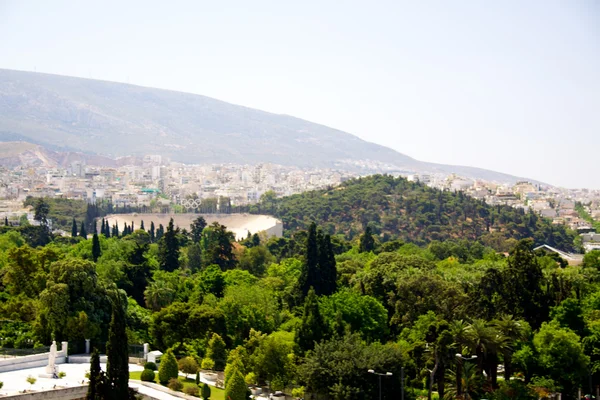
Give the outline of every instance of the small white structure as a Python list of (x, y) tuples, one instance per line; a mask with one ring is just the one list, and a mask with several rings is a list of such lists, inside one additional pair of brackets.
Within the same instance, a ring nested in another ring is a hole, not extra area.
[(160, 359), (163, 354), (163, 353), (158, 350), (154, 350), (147, 353), (147, 362), (152, 362), (156, 364), (160, 362)]

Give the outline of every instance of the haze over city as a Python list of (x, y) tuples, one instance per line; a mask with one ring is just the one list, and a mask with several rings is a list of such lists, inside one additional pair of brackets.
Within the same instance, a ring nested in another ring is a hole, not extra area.
[(97, 3), (1, 1), (0, 10), (0, 48), (0, 67), (115, 81), (200, 94), (267, 111), (288, 114), (350, 132), (366, 140), (385, 145), (422, 161), (475, 166), (527, 177), (560, 186), (600, 188), (600, 175), (594, 173), (596, 150), (600, 144), (600, 78), (599, 26), (600, 8), (594, 1), (559, 2), (445, 3), (386, 2), (364, 3), (305, 2), (292, 5), (274, 1), (242, 2), (107, 2)]

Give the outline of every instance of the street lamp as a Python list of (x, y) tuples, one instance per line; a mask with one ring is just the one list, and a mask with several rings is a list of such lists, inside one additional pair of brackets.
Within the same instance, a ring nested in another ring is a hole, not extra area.
[(378, 373), (373, 370), (374, 369), (369, 369), (368, 372), (374, 374), (378, 376), (379, 382), (379, 400), (383, 399), (382, 398), (382, 390), (381, 377), (384, 376), (390, 376), (394, 375), (390, 372), (382, 373)]

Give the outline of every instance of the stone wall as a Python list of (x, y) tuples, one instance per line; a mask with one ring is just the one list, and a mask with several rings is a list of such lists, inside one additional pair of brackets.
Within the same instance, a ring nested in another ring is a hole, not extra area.
[[(48, 365), (49, 353), (42, 353), (40, 354), (3, 359), (0, 359), (0, 373), (5, 372), (23, 369), (33, 368), (46, 366)], [(56, 364), (64, 364), (67, 360), (67, 349), (68, 345), (67, 342), (62, 342), (62, 350), (57, 351)]]
[(62, 388), (44, 391), (2, 396), (2, 399), (27, 400), (76, 400), (85, 399), (88, 387), (86, 386), (79, 386), (67, 388)]

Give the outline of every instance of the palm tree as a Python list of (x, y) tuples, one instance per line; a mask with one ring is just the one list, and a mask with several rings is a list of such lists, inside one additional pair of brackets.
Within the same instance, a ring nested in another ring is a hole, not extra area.
[(514, 351), (516, 343), (527, 339), (527, 336), (530, 330), (528, 323), (522, 320), (515, 319), (512, 315), (504, 315), (492, 322), (494, 327), (506, 338), (506, 344), (502, 350), (504, 366), (504, 378), (508, 381), (511, 377), (513, 372), (512, 367), (512, 355)]
[(162, 280), (158, 280), (153, 282), (148, 285), (144, 293), (144, 297), (146, 302), (146, 305), (154, 311), (157, 311), (166, 306), (170, 304), (174, 300), (175, 291), (169, 284)]
[[(471, 337), (469, 330), (469, 324), (462, 320), (454, 320), (450, 325), (450, 330), (453, 337), (454, 341), (453, 347), (457, 349), (461, 354), (465, 354), (470, 353), (470, 346), (471, 341), (470, 337)], [(461, 373), (459, 365), (463, 361), (458, 359), (460, 360), (456, 360), (457, 364), (457, 372), (453, 374), (454, 385), (455, 389), (455, 394), (461, 394)]]
[(488, 378), (488, 381), (494, 389), (497, 385), (497, 367), (499, 363), (499, 359), (498, 354), (501, 353), (507, 344), (506, 338), (493, 326), (483, 319), (475, 319), (469, 326), (468, 332), (472, 351), (477, 355), (477, 360), (478, 370), (482, 375), (485, 370)]
[(459, 367), (459, 373), (453, 370), (448, 370), (448, 382), (443, 399), (452, 400), (456, 399), (471, 400), (473, 395), (481, 392), (483, 380), (482, 376), (478, 372), (474, 363), (467, 362), (463, 362), (461, 367)]

